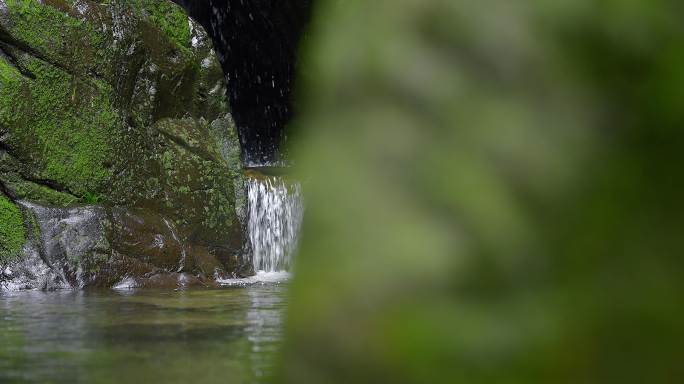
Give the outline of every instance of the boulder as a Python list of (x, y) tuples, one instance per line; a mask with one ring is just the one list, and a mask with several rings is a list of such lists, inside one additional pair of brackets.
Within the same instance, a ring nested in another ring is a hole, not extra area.
[[(0, 217), (0, 268), (13, 270), (13, 274), (0, 276), (0, 285), (31, 288), (113, 286), (125, 280), (146, 279), (162, 274), (179, 274), (206, 279), (216, 275), (251, 274), (244, 256), (244, 218), (246, 202), (237, 133), (228, 104), (223, 73), (207, 33), (179, 7), (168, 0), (143, 0), (100, 2), (84, 0), (0, 0)], [(27, 268), (21, 268), (29, 259), (42, 263), (29, 273)]]

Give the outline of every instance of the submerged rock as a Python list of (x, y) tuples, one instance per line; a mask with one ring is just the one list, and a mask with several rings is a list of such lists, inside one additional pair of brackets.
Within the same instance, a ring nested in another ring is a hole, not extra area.
[(207, 34), (176, 5), (166, 0), (111, 1), (106, 4), (83, 0), (60, 0), (32, 1), (0, 0), (0, 249), (0, 270), (10, 269), (13, 273), (0, 275), (0, 287), (38, 288), (112, 286), (128, 278), (149, 279), (153, 275), (175, 273), (205, 277), (252, 273), (243, 257), (245, 199), (236, 129), (228, 105), (223, 74)]

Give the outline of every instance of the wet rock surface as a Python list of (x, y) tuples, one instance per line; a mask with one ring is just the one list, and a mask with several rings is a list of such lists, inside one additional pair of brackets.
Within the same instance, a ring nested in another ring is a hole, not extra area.
[(55, 273), (54, 280), (55, 284), (61, 284), (81, 288), (87, 285), (96, 284), (111, 254), (111, 247), (107, 237), (106, 228), (107, 224), (105, 208), (98, 206), (88, 206), (68, 208), (53, 208), (24, 202), (20, 204), (25, 208), (26, 215), (32, 215), (36, 225), (32, 232), (33, 242), (36, 246), (43, 262)]
[(243, 257), (245, 196), (237, 131), (229, 108), (222, 70), (207, 33), (176, 4), (165, 0), (143, 0), (102, 2), (61, 0), (32, 1), (0, 0), (0, 204), (0, 289), (112, 286), (126, 279), (156, 280), (152, 277), (173, 274), (205, 280), (215, 275), (250, 274)]

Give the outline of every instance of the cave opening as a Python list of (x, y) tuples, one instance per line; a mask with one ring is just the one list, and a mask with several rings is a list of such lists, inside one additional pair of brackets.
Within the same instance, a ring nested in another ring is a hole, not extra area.
[(243, 164), (247, 167), (280, 164), (284, 159), (281, 146), (287, 136), (287, 125), (293, 115), (293, 92), (297, 63), (297, 50), (305, 28), (309, 20), (312, 0), (173, 0), (186, 9), (189, 15), (205, 28), (213, 41), (215, 49), (223, 69), (228, 88), (228, 97), (238, 130), (242, 150)]

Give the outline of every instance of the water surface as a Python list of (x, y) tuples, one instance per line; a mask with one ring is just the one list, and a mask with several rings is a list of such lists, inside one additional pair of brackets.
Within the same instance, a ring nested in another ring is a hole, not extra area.
[(280, 345), (286, 288), (283, 283), (260, 283), (212, 290), (168, 291), (140, 290), (123, 290), (42, 292), (38, 291), (0, 293), (0, 382), (71, 383), (142, 383), (153, 382), (176, 383), (249, 383), (261, 381), (272, 372), (272, 358)]

